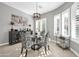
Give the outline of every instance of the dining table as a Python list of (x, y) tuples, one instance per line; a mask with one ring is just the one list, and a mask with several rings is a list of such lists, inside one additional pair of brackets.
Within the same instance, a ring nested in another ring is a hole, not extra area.
[(33, 42), (34, 42), (32, 46), (31, 45), (31, 49), (35, 51), (35, 50), (39, 50), (42, 46), (38, 43), (41, 41), (42, 36), (38, 35), (34, 36), (31, 36)]

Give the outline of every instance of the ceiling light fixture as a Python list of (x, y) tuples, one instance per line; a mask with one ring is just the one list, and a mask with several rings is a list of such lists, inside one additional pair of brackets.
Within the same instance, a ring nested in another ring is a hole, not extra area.
[(38, 13), (38, 9), (39, 7), (37, 1), (36, 4), (36, 11), (37, 12), (33, 13), (33, 18), (37, 20), (41, 19), (40, 18), (40, 13)]

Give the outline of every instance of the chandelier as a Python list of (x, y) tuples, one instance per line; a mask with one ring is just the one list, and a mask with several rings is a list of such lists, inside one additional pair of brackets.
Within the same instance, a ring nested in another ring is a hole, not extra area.
[(37, 20), (40, 19), (40, 13), (38, 13), (38, 6), (39, 8), (37, 1), (36, 3), (36, 11), (37, 12), (33, 13), (33, 18)]

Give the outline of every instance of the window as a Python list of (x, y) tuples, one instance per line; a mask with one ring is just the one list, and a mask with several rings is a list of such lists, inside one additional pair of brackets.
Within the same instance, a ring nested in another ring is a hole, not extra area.
[(77, 2), (73, 4), (71, 8), (71, 28), (72, 34), (71, 35), (72, 41), (77, 42), (75, 43), (79, 43), (79, 2), (78, 4)]
[(62, 13), (62, 35), (65, 37), (69, 37), (70, 35), (70, 8), (68, 9), (63, 12)]
[(42, 31), (46, 32), (47, 29), (46, 24), (46, 18), (43, 18), (39, 20), (36, 20), (36, 32), (42, 32)]
[(54, 36), (60, 36), (61, 35), (65, 37), (69, 37), (70, 35), (70, 8), (68, 9), (63, 12), (62, 11), (62, 15), (61, 13), (54, 16)]
[(55, 15), (54, 18), (54, 35), (57, 35), (55, 36), (59, 35), (58, 36), (61, 35), (61, 15), (59, 14), (57, 15)]

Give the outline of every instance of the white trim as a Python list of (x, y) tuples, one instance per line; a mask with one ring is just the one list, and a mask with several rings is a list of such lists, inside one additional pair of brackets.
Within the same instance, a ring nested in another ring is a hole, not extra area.
[(7, 43), (3, 43), (1, 44), (0, 45), (1, 46), (9, 44)]
[(79, 53), (77, 53), (74, 49), (70, 48), (70, 49), (75, 55), (79, 57)]

